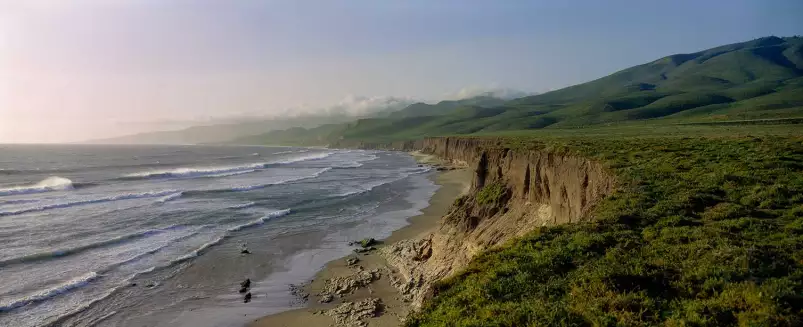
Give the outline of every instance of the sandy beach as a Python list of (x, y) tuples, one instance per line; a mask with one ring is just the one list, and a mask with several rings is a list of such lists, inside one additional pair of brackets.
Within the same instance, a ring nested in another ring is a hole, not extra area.
[[(250, 327), (275, 327), (294, 326), (317, 327), (347, 325), (342, 323), (336, 324), (335, 318), (326, 312), (346, 303), (351, 302), (356, 303), (370, 299), (379, 299), (381, 312), (372, 318), (364, 319), (368, 326), (386, 327), (399, 325), (402, 317), (406, 316), (408, 307), (399, 297), (398, 291), (391, 284), (391, 278), (400, 278), (389, 267), (377, 250), (366, 254), (354, 254), (329, 262), (303, 290), (310, 296), (306, 307), (260, 318), (249, 324)], [(430, 200), (429, 206), (422, 210), (422, 214), (409, 218), (410, 224), (396, 231), (389, 237), (381, 241), (379, 248), (405, 239), (416, 238), (432, 231), (439, 225), (440, 218), (445, 215), (452, 202), (460, 195), (468, 191), (471, 181), (470, 171), (466, 169), (439, 171), (431, 176), (433, 181), (441, 186)], [(378, 277), (367, 285), (356, 289), (353, 293), (336, 296), (328, 303), (320, 303), (318, 294), (325, 288), (327, 280), (351, 276), (359, 273), (375, 273)], [(418, 162), (429, 164), (439, 164), (435, 157), (413, 153)], [(350, 258), (358, 258), (359, 262), (348, 266), (346, 261)]]

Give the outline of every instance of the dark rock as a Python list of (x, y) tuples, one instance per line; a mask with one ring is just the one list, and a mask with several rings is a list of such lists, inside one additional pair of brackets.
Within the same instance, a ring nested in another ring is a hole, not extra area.
[(243, 248), (241, 251), (241, 254), (248, 254), (252, 253), (246, 248)]
[(249, 288), (251, 284), (251, 282), (249, 278), (248, 278), (240, 284), (241, 286), (241, 287), (245, 288)]
[(253, 295), (249, 292), (245, 294), (244, 299), (244, 303), (249, 303), (251, 300), (252, 296)]
[(373, 238), (367, 238), (360, 241), (359, 244), (361, 247), (366, 248), (377, 244), (378, 242)]
[(139, 284), (135, 283), (131, 283), (130, 285), (131, 287), (135, 287)]
[(246, 287), (242, 287), (239, 291), (239, 293), (246, 293), (248, 290), (248, 288)]

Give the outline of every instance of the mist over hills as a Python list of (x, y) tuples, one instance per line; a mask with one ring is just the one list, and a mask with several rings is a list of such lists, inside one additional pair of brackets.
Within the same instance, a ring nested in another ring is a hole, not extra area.
[(390, 141), (442, 135), (475, 134), (534, 129), (564, 129), (641, 121), (658, 124), (691, 123), (710, 123), (739, 120), (796, 118), (803, 117), (803, 37), (769, 37), (721, 46), (694, 53), (672, 55), (626, 69), (592, 81), (546, 93), (504, 101), (497, 98), (478, 97), (457, 103), (444, 101), (435, 105), (415, 104), (382, 118), (367, 118), (344, 124), (304, 130), (295, 129), (286, 133), (276, 132), (235, 140), (236, 143), (277, 144), (288, 143), (325, 145), (333, 142), (364, 141)]
[(533, 129), (573, 128), (638, 121), (661, 124), (803, 117), (803, 38), (770, 36), (744, 42), (725, 45), (693, 53), (671, 55), (623, 70), (595, 80), (546, 93), (526, 96), (516, 92), (474, 92), (471, 97), (459, 100), (447, 100), (432, 104), (397, 98), (352, 98), (327, 109), (296, 116), (256, 119), (243, 122), (197, 126), (177, 131), (156, 132), (92, 141), (96, 143), (149, 143), (154, 144), (207, 143), (315, 145), (325, 145), (345, 141), (387, 141), (418, 138), (428, 136), (487, 133)]
[(361, 117), (384, 117), (394, 112), (402, 109), (415, 101), (407, 98), (347, 96), (339, 102), (326, 107), (310, 107), (292, 108), (276, 113), (269, 117), (257, 114), (253, 114), (248, 117), (236, 117), (216, 119), (193, 126), (177, 130), (148, 132), (118, 137), (91, 140), (87, 143), (124, 144), (182, 144), (219, 143), (246, 136), (259, 134), (274, 130), (283, 130), (289, 128), (310, 128), (319, 126), (324, 124), (348, 122)]

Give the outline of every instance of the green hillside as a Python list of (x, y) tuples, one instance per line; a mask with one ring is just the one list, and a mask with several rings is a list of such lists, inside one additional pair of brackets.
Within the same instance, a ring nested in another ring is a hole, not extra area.
[(243, 144), (299, 145), (326, 145), (341, 140), (345, 134), (359, 134), (361, 130), (367, 130), (369, 134), (394, 133), (402, 133), (405, 129), (410, 128), (431, 120), (433, 116), (443, 116), (453, 114), (460, 116), (462, 111), (469, 107), (476, 108), (494, 107), (505, 103), (505, 100), (491, 96), (483, 95), (465, 99), (441, 101), (435, 104), (415, 103), (398, 110), (389, 110), (379, 117), (362, 118), (348, 124), (341, 120), (332, 121), (339, 124), (327, 124), (319, 126), (296, 127), (283, 130), (276, 130), (263, 133), (251, 133), (252, 135), (235, 138), (228, 143)]
[(479, 96), (461, 100), (448, 100), (439, 102), (436, 104), (432, 105), (424, 103), (415, 103), (401, 110), (393, 112), (388, 116), (391, 118), (407, 118), (423, 116), (437, 116), (450, 114), (456, 109), (464, 106), (493, 107), (501, 105), (505, 103), (505, 100), (490, 96)]
[(588, 137), (576, 133), (570, 137), (549, 136), (545, 133), (524, 132), (517, 136), (496, 137), (499, 148), (522, 150), (545, 150), (591, 158), (603, 164), (617, 176), (617, 190), (598, 204), (590, 215), (597, 218), (592, 222), (541, 227), (528, 234), (478, 255), (465, 269), (436, 284), (432, 298), (426, 302), (422, 311), (407, 319), (405, 327), (440, 326), (464, 327), (487, 326), (803, 326), (803, 164), (803, 128), (779, 137), (773, 125), (739, 127), (752, 136), (740, 136), (732, 130), (718, 129), (715, 137), (665, 135), (652, 138), (619, 135), (615, 132)]
[(614, 73), (596, 80), (547, 93), (510, 100), (474, 98), (474, 102), (442, 102), (436, 105), (414, 104), (385, 118), (364, 119), (351, 123), (339, 133), (314, 139), (342, 142), (357, 141), (381, 142), (442, 135), (497, 133), (507, 131), (542, 129), (548, 130), (584, 128), (641, 121), (647, 124), (665, 125), (679, 123), (791, 118), (803, 117), (803, 37), (766, 37), (750, 41), (727, 45), (689, 54), (676, 54)]

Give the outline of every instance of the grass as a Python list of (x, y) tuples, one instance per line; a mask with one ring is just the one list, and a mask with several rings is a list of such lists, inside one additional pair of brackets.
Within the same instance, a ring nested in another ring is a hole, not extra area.
[[(693, 126), (694, 130), (714, 129), (716, 136), (618, 137), (614, 134), (603, 137), (554, 136), (549, 138), (524, 134), (502, 136), (505, 147), (517, 149), (547, 149), (590, 157), (602, 162), (618, 176), (619, 188), (596, 207), (592, 215), (598, 219), (591, 223), (540, 228), (524, 237), (476, 257), (464, 271), (437, 284), (434, 298), (426, 304), (423, 311), (407, 320), (408, 326), (803, 326), (803, 137), (794, 135), (772, 136), (775, 126), (752, 126), (753, 137), (709, 127)], [(484, 187), (477, 197), (491, 201), (497, 193), (494, 185)]]
[(496, 204), (500, 202), (504, 197), (507, 190), (503, 184), (499, 182), (496, 182), (485, 186), (478, 192), (476, 200), (478, 204), (483, 205)]
[(323, 128), (297, 129), (278, 131), (237, 140), (244, 143), (351, 146), (364, 142), (377, 143), (419, 139), (427, 136), (470, 135), (528, 130), (543, 130), (549, 133), (561, 133), (561, 130), (622, 124), (626, 127), (633, 123), (660, 125), (687, 123), (765, 119), (786, 119), (803, 118), (803, 37), (765, 37), (749, 41), (726, 45), (691, 54), (677, 54), (632, 67), (595, 80), (550, 92), (506, 101), (486, 96), (434, 104), (416, 103), (398, 111)]

